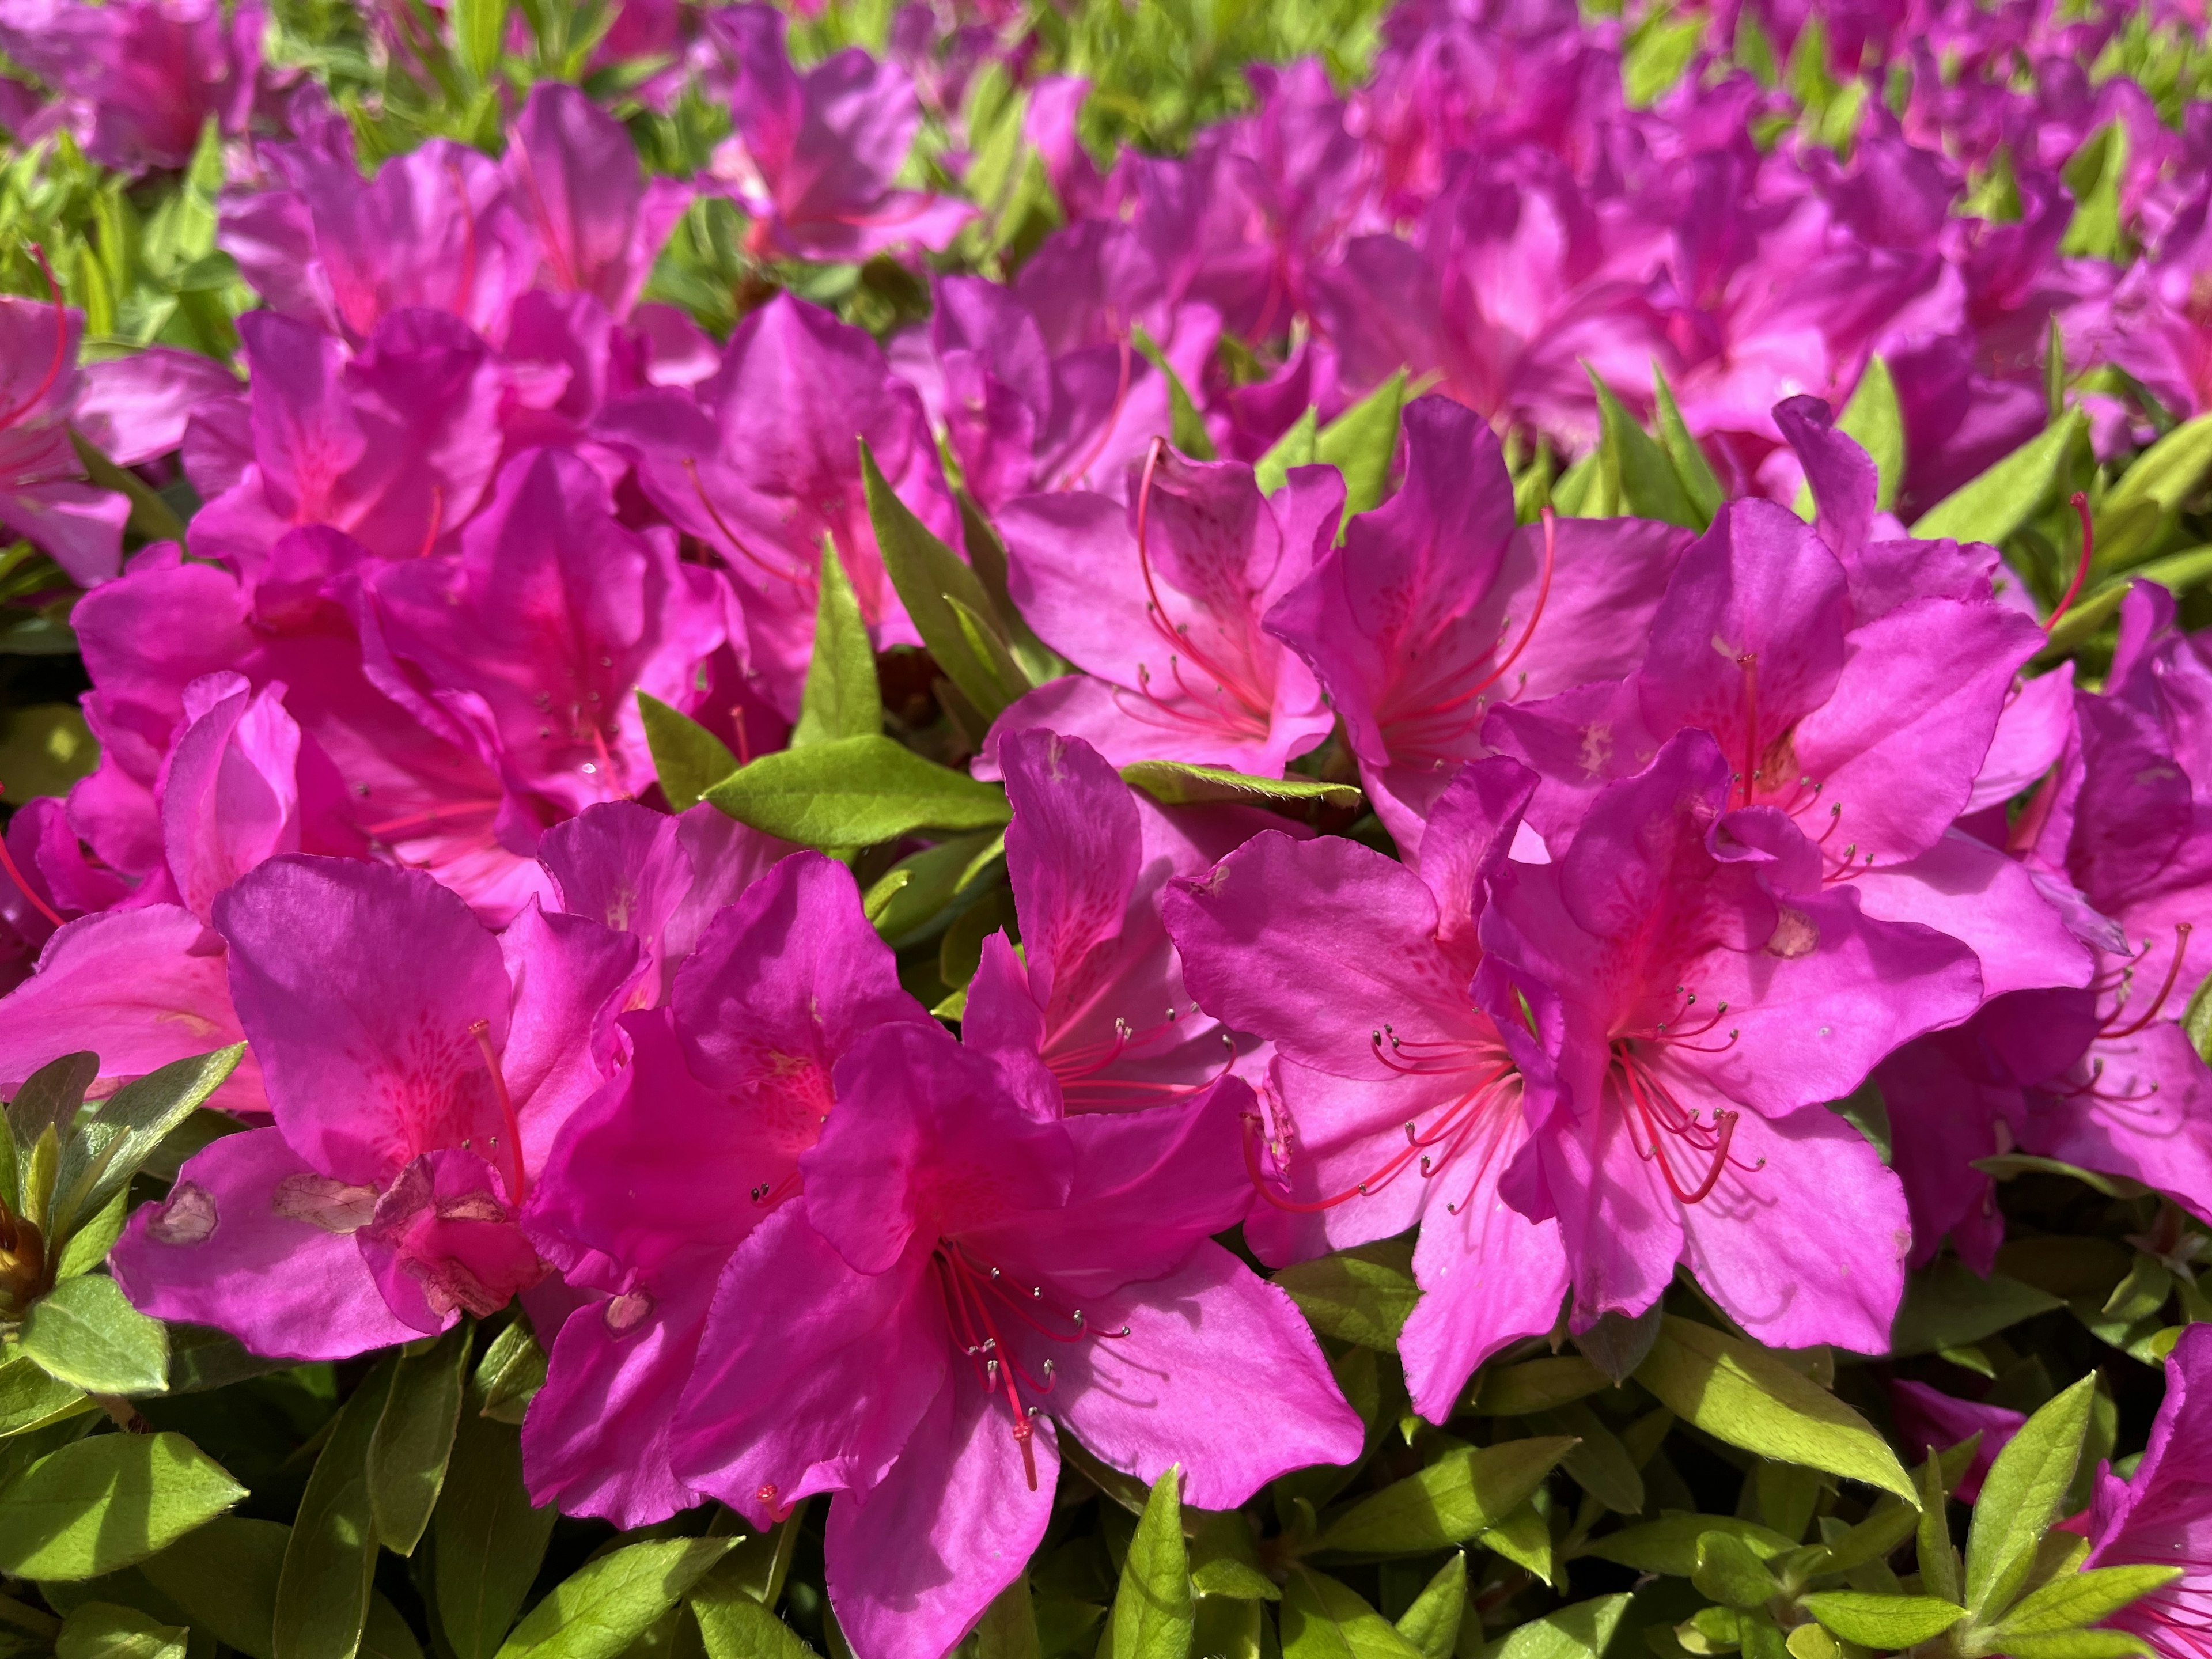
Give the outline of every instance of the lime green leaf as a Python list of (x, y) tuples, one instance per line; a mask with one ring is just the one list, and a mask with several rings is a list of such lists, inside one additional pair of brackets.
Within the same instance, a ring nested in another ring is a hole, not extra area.
[(2100, 1628), (2016, 1637), (2010, 1641), (2006, 1650), (2007, 1659), (2154, 1659), (2156, 1650), (2143, 1638), (2126, 1631)]
[(1613, 1386), (1607, 1376), (1578, 1353), (1540, 1358), (1478, 1375), (1476, 1390), (1468, 1408), (1482, 1415), (1516, 1416), (1564, 1406)]
[(2096, 507), (2094, 520), (2096, 569), (2102, 571), (2124, 570), (2154, 542), (2212, 465), (2212, 415), (2206, 414), (2174, 428), (2134, 459)]
[(886, 940), (897, 940), (934, 921), (996, 863), (1003, 849), (1004, 832), (987, 830), (946, 840), (902, 860), (871, 886), (864, 899), (864, 910), (878, 932)]
[[(976, 572), (934, 535), (891, 489), (864, 441), (861, 459), (870, 519), (886, 571), (918, 633), (947, 678), (988, 721), (1030, 687), (1008, 649), (1005, 627)], [(954, 602), (986, 624), (988, 631), (979, 641), (962, 628)]]
[(115, 1433), (76, 1441), (42, 1457), (0, 1490), (0, 1573), (35, 1579), (68, 1581), (94, 1577), (141, 1561), (244, 1498), (246, 1491), (183, 1436), (168, 1432), (149, 1436)]
[(1583, 365), (1596, 397), (1601, 419), (1601, 464), (1614, 477), (1620, 506), (1628, 514), (1692, 528), (1702, 528), (1700, 518), (1671, 459), (1662, 447), (1644, 432), (1587, 362)]
[(1861, 1415), (1800, 1373), (1753, 1346), (1676, 1316), (1667, 1316), (1653, 1348), (1636, 1373), (1637, 1380), (1684, 1420), (1742, 1449), (1872, 1484), (1911, 1499), (1916, 1497), (1913, 1484), (1886, 1443)]
[(1153, 1484), (1127, 1550), (1112, 1608), (1113, 1645), (1111, 1659), (1185, 1659), (1192, 1640), (1194, 1610), (1182, 1518), (1179, 1466), (1172, 1466)]
[(1419, 1296), (1413, 1277), (1411, 1245), (1403, 1241), (1380, 1241), (1283, 1268), (1274, 1274), (1274, 1283), (1291, 1296), (1312, 1326), (1321, 1334), (1382, 1352), (1395, 1352), (1398, 1335)]
[(58, 1283), (90, 1272), (104, 1262), (126, 1222), (129, 1212), (128, 1189), (117, 1192), (100, 1212), (82, 1219), (68, 1236), (55, 1265), (53, 1275)]
[(463, 67), (477, 82), (487, 82), (499, 61), (507, 31), (508, 0), (454, 0), (452, 12), (455, 44)]
[(1543, 1437), (1508, 1441), (1486, 1448), (1465, 1447), (1447, 1451), (1419, 1472), (1352, 1504), (1327, 1525), (1316, 1548), (1359, 1556), (1389, 1556), (1425, 1553), (1466, 1542), (1499, 1521), (1526, 1500), (1575, 1443), (1565, 1437)]
[[(1920, 1516), (1917, 1526), (1917, 1547), (1923, 1589), (1947, 1601), (1956, 1601), (1962, 1592), (1961, 1564), (1949, 1529), (1947, 1504), (1948, 1486), (1942, 1460), (1932, 1451), (1919, 1472)], [(1978, 1448), (1980, 1437), (1978, 1432), (1972, 1440)]]
[(717, 737), (688, 716), (641, 690), (637, 695), (641, 718), (659, 781), (672, 809), (679, 813), (696, 804), (708, 788), (739, 769), (736, 757)]
[(1644, 1487), (1637, 1463), (1620, 1440), (1587, 1404), (1579, 1401), (1528, 1416), (1528, 1426), (1537, 1433), (1571, 1437), (1577, 1442), (1563, 1460), (1565, 1471), (1582, 1489), (1614, 1512), (1624, 1516), (1638, 1514), (1644, 1509)]
[(1653, 369), (1657, 441), (1668, 456), (1697, 515), (1695, 528), (1708, 526), (1726, 495), (1699, 444), (1687, 428), (1666, 376), (1655, 359)]
[(732, 1595), (693, 1600), (691, 1606), (708, 1659), (809, 1659), (813, 1650), (768, 1607), (747, 1596)]
[(372, 1592), (369, 1608), (356, 1659), (423, 1659), (422, 1650), (405, 1619), (381, 1592)]
[(714, 786), (705, 798), (727, 814), (768, 833), (806, 846), (838, 849), (876, 845), (925, 829), (957, 831), (1002, 826), (1012, 817), (1003, 789), (932, 763), (884, 736), (847, 738), (764, 756)]
[(1337, 467), (1346, 481), (1347, 517), (1370, 510), (1381, 501), (1399, 443), (1401, 411), (1408, 386), (1403, 369), (1320, 430), (1315, 441), (1315, 459)]
[(466, 1385), (472, 1328), (465, 1321), (440, 1338), (425, 1353), (404, 1355), (398, 1361), (391, 1391), (372, 1437), (368, 1455), (369, 1492), (379, 1541), (402, 1555), (410, 1555), (428, 1526), (444, 1483)]
[(1363, 804), (1364, 793), (1353, 785), (1328, 782), (1293, 775), (1278, 779), (1239, 773), (1227, 769), (1170, 761), (1152, 760), (1133, 763), (1120, 769), (1123, 780), (1165, 805), (1217, 803), (1239, 803), (1254, 805), (1319, 803), (1340, 809), (1355, 809)]
[(192, 1627), (255, 1659), (273, 1659), (275, 1606), (290, 1528), (272, 1522), (221, 1515), (144, 1561), (138, 1571), (187, 1616)]
[(1786, 1649), (1794, 1659), (1843, 1659), (1844, 1650), (1836, 1638), (1815, 1622), (1808, 1621), (1792, 1629), (1786, 1638)]
[(1914, 1534), (1921, 1522), (1922, 1512), (1912, 1504), (1885, 1498), (1866, 1518), (1816, 1549), (1808, 1571), (1813, 1573), (1841, 1572), (1885, 1559)]
[(1191, 1577), (1194, 1590), (1201, 1596), (1221, 1596), (1234, 1600), (1279, 1600), (1280, 1589), (1262, 1569), (1249, 1517), (1242, 1511), (1184, 1511), (1184, 1521), (1190, 1541)]
[(2178, 595), (2212, 578), (2212, 544), (2185, 549), (2157, 558), (2091, 586), (2051, 629), (2048, 653), (2063, 653), (2077, 648), (2112, 619), (2136, 580), (2154, 581)]
[(445, 1486), (432, 1522), (435, 1608), (441, 1629), (457, 1659), (488, 1659), (498, 1650), (536, 1577), (556, 1516), (552, 1505), (532, 1509), (524, 1484), (519, 1434), (514, 1425), (486, 1417), (483, 1411), (483, 1366), (460, 1419)]
[(1283, 1659), (1419, 1659), (1420, 1651), (1349, 1587), (1322, 1573), (1304, 1567), (1294, 1570), (1285, 1589), (1279, 1619)]
[(1273, 495), (1285, 486), (1289, 469), (1312, 465), (1317, 461), (1317, 409), (1310, 404), (1291, 428), (1255, 465), (1255, 481), (1263, 494)]
[(49, 1233), (64, 1237), (82, 1218), (100, 1210), (127, 1186), (131, 1177), (171, 1132), (183, 1123), (234, 1072), (246, 1050), (242, 1043), (170, 1063), (122, 1087), (96, 1107), (59, 1153)]
[(471, 1407), (481, 1416), (509, 1425), (520, 1425), (529, 1403), (547, 1378), (547, 1359), (526, 1322), (518, 1320), (500, 1333), (477, 1366), (471, 1389), (480, 1397)]
[(1468, 1605), (1468, 1579), (1464, 1553), (1456, 1552), (1445, 1562), (1397, 1622), (1397, 1631), (1426, 1659), (1450, 1659), (1457, 1643)]
[(0, 1364), (0, 1437), (11, 1436), (35, 1429), (89, 1405), (82, 1390), (55, 1377), (29, 1357), (16, 1356)]
[(1599, 1659), (1606, 1653), (1632, 1598), (1626, 1593), (1581, 1601), (1542, 1618), (1522, 1625), (1480, 1650), (1480, 1659)]
[(703, 1538), (638, 1543), (619, 1548), (586, 1564), (535, 1606), (498, 1651), (505, 1659), (617, 1659), (732, 1547), (734, 1540)]
[(1988, 1636), (1993, 1650), (2008, 1651), (2005, 1644), (2020, 1637), (2046, 1634), (2095, 1624), (2179, 1577), (2184, 1570), (2179, 1565), (2131, 1565), (2066, 1572), (2021, 1598)]
[(1990, 1624), (2008, 1607), (2023, 1583), (2075, 1473), (2090, 1419), (2095, 1377), (2093, 1372), (2035, 1412), (1996, 1457), (1974, 1507), (1966, 1553), (1964, 1602), (1979, 1623)]
[(1802, 1598), (1802, 1605), (1820, 1624), (1844, 1640), (1880, 1650), (1899, 1651), (1936, 1637), (1966, 1616), (1966, 1609), (1945, 1600), (1928, 1595), (1883, 1595), (1849, 1590), (1810, 1593)]
[(834, 542), (824, 540), (813, 642), (799, 718), (791, 732), (791, 746), (797, 748), (845, 737), (880, 735), (883, 714), (874, 653), (856, 596)]
[(164, 1625), (141, 1612), (106, 1602), (92, 1601), (76, 1607), (64, 1621), (54, 1644), (55, 1659), (185, 1659), (188, 1631), (183, 1627)]
[(1737, 1518), (1705, 1515), (1668, 1515), (1661, 1519), (1602, 1536), (1585, 1547), (1586, 1553), (1647, 1573), (1686, 1578), (1696, 1570), (1699, 1541), (1714, 1533), (1726, 1533), (1744, 1542), (1760, 1560), (1769, 1560), (1793, 1548), (1793, 1540), (1754, 1522)]
[(1761, 1607), (1780, 1593), (1780, 1586), (1756, 1550), (1742, 1538), (1722, 1530), (1707, 1533), (1698, 1540), (1692, 1577), (1697, 1589), (1714, 1601), (1741, 1610)]
[(168, 1354), (165, 1328), (131, 1306), (112, 1279), (99, 1274), (84, 1274), (63, 1281), (33, 1306), (20, 1334), (21, 1350), (58, 1379), (86, 1391), (117, 1395), (156, 1393), (166, 1387)]
[(272, 1637), (276, 1659), (349, 1659), (360, 1644), (366, 1622), (378, 1546), (369, 1485), (369, 1459), (374, 1436), (390, 1395), (397, 1360), (388, 1358), (370, 1372), (341, 1408), (311, 1472), (289, 1536), (278, 1584)]
[(2043, 433), (1936, 504), (1912, 525), (1912, 536), (1922, 540), (1947, 538), (1995, 544), (2002, 541), (2042, 508), (2052, 495), (2069, 451), (2087, 436), (2087, 418), (2078, 407), (2070, 409)]

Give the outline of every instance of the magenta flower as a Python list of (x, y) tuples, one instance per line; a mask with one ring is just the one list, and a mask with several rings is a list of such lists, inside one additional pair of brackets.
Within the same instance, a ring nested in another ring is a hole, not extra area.
[(616, 319), (628, 316), (654, 258), (693, 197), (691, 185), (665, 178), (645, 179), (633, 144), (624, 127), (574, 87), (547, 81), (533, 88), (510, 137), (505, 164), (516, 203), (535, 234), (544, 273), (556, 292), (590, 294)]
[(1237, 807), (1161, 808), (1130, 788), (1085, 742), (1036, 729), (1006, 732), (995, 751), (1014, 815), (1005, 843), (1022, 945), (1018, 955), (1001, 933), (988, 939), (962, 1015), (963, 1042), (986, 1053), (1036, 1055), (1059, 1083), (1066, 1110), (1136, 1110), (1188, 1095), (1221, 1075), (1236, 1052), (1223, 1028), (1191, 1000), (1161, 913), (1169, 883), (1199, 876), (1248, 837), (1283, 820)]
[(732, 106), (737, 131), (715, 157), (713, 172), (755, 221), (748, 245), (758, 255), (830, 261), (861, 261), (884, 250), (908, 244), (934, 250), (944, 248), (974, 213), (965, 204), (893, 185), (919, 131), (921, 114), (911, 79), (902, 69), (848, 47), (801, 75), (792, 65), (785, 43), (786, 17), (767, 6), (743, 4), (711, 12), (707, 25), (735, 64)]
[(1029, 692), (1000, 716), (994, 734), (1040, 726), (1083, 739), (1115, 766), (1146, 758), (1179, 759), (1279, 777), (1289, 760), (1322, 743), (1335, 721), (1307, 666), (1261, 626), (1271, 608), (1311, 570), (1331, 543), (1344, 506), (1343, 483), (1332, 468), (1297, 468), (1274, 497), (1262, 496), (1248, 465), (1188, 462), (1158, 443), (1130, 483), (1127, 504), (1088, 491), (1029, 496), (1007, 507), (997, 520), (1009, 550), (1011, 597), (1040, 635), (1083, 672)]
[(1967, 947), (1922, 925), (1875, 920), (1850, 886), (1826, 881), (1824, 854), (1776, 806), (1735, 806), (1737, 777), (1713, 737), (1692, 730), (1669, 739), (1646, 769), (1599, 792), (1553, 864), (1500, 866), (1480, 931), (1487, 957), (1476, 989), (1515, 1052), (1548, 1058), (1557, 1077), (1529, 1073), (1525, 1102), (1532, 1135), (1499, 1183), (1504, 1200), (1534, 1218), (1557, 1217), (1573, 1273), (1576, 1329), (1611, 1310), (1633, 1316), (1651, 1304), (1684, 1261), (1730, 1316), (1764, 1342), (1786, 1347), (1826, 1342), (1866, 1352), (1885, 1350), (1911, 1240), (1904, 1193), (1870, 1145), (1825, 1103), (1845, 1097), (1883, 1056), (1917, 1035), (1965, 1019), (1983, 1000), (1981, 971)]
[(614, 402), (599, 422), (599, 434), (635, 459), (639, 484), (671, 523), (719, 553), (742, 594), (749, 665), (785, 718), (795, 717), (811, 649), (823, 538), (833, 539), (878, 647), (921, 642), (884, 570), (867, 514), (857, 444), (864, 439), (899, 496), (944, 540), (958, 542), (957, 515), (945, 488), (920, 398), (891, 373), (872, 338), (818, 309), (781, 295), (738, 325), (715, 372), (689, 394), (661, 389)]
[(84, 470), (69, 439), (69, 423), (86, 386), (76, 361), (83, 327), (82, 315), (64, 307), (57, 288), (49, 305), (14, 295), (0, 296), (0, 524), (45, 550), (81, 586), (90, 587), (118, 574), (122, 530), (130, 511), (126, 498), (84, 483)]
[(1515, 526), (1512, 489), (1496, 437), (1467, 409), (1440, 398), (1423, 398), (1405, 410), (1406, 481), (1390, 501), (1351, 521), (1340, 547), (1322, 551), (1310, 575), (1286, 593), (1267, 617), (1267, 633), (1288, 643), (1312, 668), (1344, 726), (1371, 802), (1403, 849), (1418, 848), (1423, 819), (1460, 764), (1487, 751), (1478, 735), (1492, 705), (1546, 696), (1622, 672), (1638, 653), (1688, 532), (1640, 520), (1564, 520), (1547, 529)]
[(1917, 1382), (1897, 1380), (1889, 1384), (1889, 1395), (1898, 1440), (1907, 1462), (1916, 1463), (1980, 1434), (1982, 1437), (1968, 1468), (1953, 1488), (1954, 1494), (1966, 1503), (1974, 1502), (1996, 1456), (2025, 1422), (2024, 1413), (2002, 1407), (1964, 1401)]
[(227, 7), (217, 0), (120, 0), (95, 7), (71, 0), (11, 0), (0, 12), (0, 52), (62, 91), (64, 116), (94, 161), (128, 172), (182, 167), (190, 161), (209, 119), (228, 136), (243, 132), (256, 95), (266, 12), (256, 0)]
[[(892, 955), (866, 920), (850, 874), (819, 854), (787, 857), (716, 913), (674, 976), (667, 1008), (622, 1019), (630, 1061), (570, 1120), (523, 1218), (530, 1237), (575, 1286), (599, 1296), (571, 1316), (551, 1342), (548, 1382), (525, 1424), (526, 1468), (534, 1499), (633, 1526), (660, 1519), (699, 1498), (669, 1464), (677, 1405), (690, 1376), (717, 1279), (734, 1249), (799, 1187), (799, 1158), (814, 1143), (833, 1102), (832, 1066), (866, 1033), (889, 1024), (930, 1023), (922, 1007), (899, 987)], [(585, 824), (642, 809), (598, 808), (561, 833), (572, 848)]]
[(1500, 1200), (1498, 1184), (1528, 1139), (1519, 1059), (1469, 988), (1484, 956), (1476, 935), (1488, 884), (1502, 864), (1535, 780), (1510, 759), (1468, 765), (1434, 805), (1417, 869), (1333, 836), (1301, 845), (1278, 833), (1260, 835), (1204, 878), (1176, 884), (1164, 905), (1192, 990), (1207, 1012), (1275, 1045), (1267, 1119), (1248, 1123), (1249, 1173), (1261, 1200), (1246, 1223), (1246, 1237), (1263, 1260), (1279, 1264), (1421, 1227), (1413, 1269), (1424, 1292), (1398, 1344), (1415, 1409), (1438, 1423), (1449, 1417), (1476, 1365), (1512, 1340), (1553, 1328), (1569, 1279), (1558, 1223), (1525, 1217)]
[(1062, 1425), (1105, 1462), (1149, 1480), (1180, 1462), (1187, 1501), (1202, 1508), (1231, 1508), (1285, 1469), (1356, 1457), (1363, 1432), (1290, 1300), (1210, 1240), (1249, 1203), (1237, 1169), (1237, 1116), (1251, 1097), (1233, 1078), (1188, 1100), (1145, 1111), (1060, 1118), (1040, 1067), (1001, 1068), (927, 1024), (897, 1024), (866, 1035), (836, 1066), (836, 1107), (800, 1166), (808, 1189), (758, 1225), (732, 1255), (717, 1291), (677, 1430), (674, 1464), (682, 1479), (759, 1521), (810, 1492), (833, 1492), (826, 1540), (831, 1599), (856, 1649), (878, 1659), (937, 1659), (1019, 1571), (1050, 1518)]
[(446, 1328), (463, 1312), (490, 1314), (545, 1271), (514, 1219), (562, 1123), (600, 1080), (592, 1042), (609, 1000), (635, 967), (635, 942), (580, 919), (526, 911), (502, 937), (490, 934), (455, 896), (423, 873), (356, 862), (283, 857), (262, 866), (216, 903), (241, 1022), (262, 1067), (276, 1125), (224, 1138), (188, 1160), (167, 1200), (137, 1211), (112, 1259), (117, 1277), (137, 1304), (158, 1317), (218, 1326), (259, 1353), (300, 1358), (337, 1358)]

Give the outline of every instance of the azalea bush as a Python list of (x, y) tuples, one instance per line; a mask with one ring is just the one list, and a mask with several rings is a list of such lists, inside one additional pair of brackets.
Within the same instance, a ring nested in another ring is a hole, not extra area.
[(0, 1659), (2203, 1659), (2212, 1648), (2212, 55), (2188, 6), (1880, 0), (1857, 6), (1377, 3), (716, 5), (669, 0), (0, 0)]

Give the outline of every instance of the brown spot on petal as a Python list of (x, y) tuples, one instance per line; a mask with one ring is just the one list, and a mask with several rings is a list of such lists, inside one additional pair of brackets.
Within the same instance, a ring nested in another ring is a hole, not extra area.
[(220, 1219), (214, 1195), (196, 1182), (182, 1180), (175, 1185), (167, 1199), (149, 1219), (146, 1234), (158, 1243), (174, 1246), (188, 1246), (203, 1243), (214, 1233)]
[(1577, 763), (1587, 776), (1595, 777), (1605, 769), (1613, 750), (1613, 735), (1612, 724), (1608, 721), (1592, 722), (1583, 728)]
[(603, 1316), (608, 1330), (618, 1337), (627, 1334), (645, 1322), (653, 1311), (654, 1302), (650, 1294), (642, 1291), (634, 1291), (614, 1297), (605, 1305)]
[(378, 1195), (374, 1188), (348, 1184), (329, 1176), (305, 1174), (289, 1176), (278, 1183), (271, 1198), (275, 1213), (311, 1224), (337, 1234), (350, 1234), (368, 1224), (375, 1211)]
[(1818, 929), (1813, 920), (1803, 912), (1784, 905), (1780, 908), (1775, 928), (1765, 947), (1768, 954), (1785, 959), (1794, 959), (1809, 954), (1819, 944)]

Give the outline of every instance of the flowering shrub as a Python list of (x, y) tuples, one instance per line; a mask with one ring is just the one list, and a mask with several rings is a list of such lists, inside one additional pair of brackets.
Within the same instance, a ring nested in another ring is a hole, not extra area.
[(2212, 734), (2212, 48), (2187, 6), (1435, 3), (708, 6), (674, 0), (0, 0), (0, 1653), (251, 1659), (2201, 1659), (2212, 1650), (2212, 1307), (2194, 1279), (2211, 1227)]

